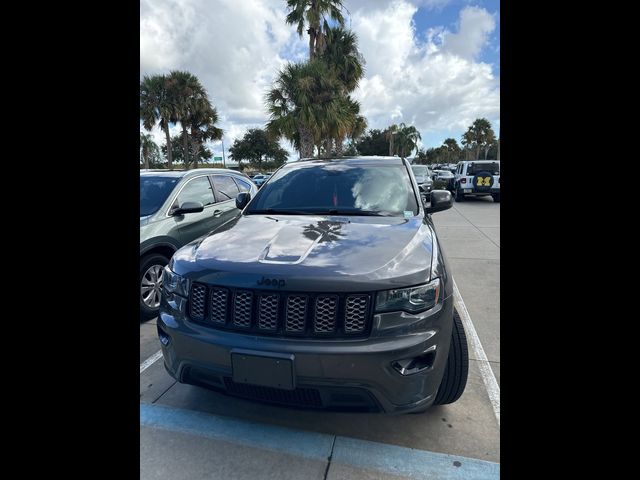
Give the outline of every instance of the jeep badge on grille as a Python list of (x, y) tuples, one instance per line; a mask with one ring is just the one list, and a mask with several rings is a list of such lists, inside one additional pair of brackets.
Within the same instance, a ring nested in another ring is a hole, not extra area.
[(265, 278), (263, 275), (262, 279), (258, 280), (257, 283), (259, 285), (276, 286), (280, 288), (284, 287), (286, 284), (285, 280), (281, 279), (280, 280), (276, 279), (271, 279)]

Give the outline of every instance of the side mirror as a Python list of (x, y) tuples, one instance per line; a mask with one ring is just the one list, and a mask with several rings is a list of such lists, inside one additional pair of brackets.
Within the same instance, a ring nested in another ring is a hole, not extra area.
[(241, 210), (248, 204), (251, 198), (251, 196), (249, 192), (242, 192), (237, 195), (236, 200), (236, 207)]
[(203, 204), (199, 202), (185, 202), (181, 205), (170, 213), (173, 215), (182, 215), (188, 213), (195, 213), (202, 212), (204, 208)]
[(453, 203), (453, 199), (451, 193), (446, 190), (433, 190), (431, 193), (431, 199), (430, 206), (425, 208), (426, 213), (428, 214), (440, 211), (446, 210), (452, 207)]

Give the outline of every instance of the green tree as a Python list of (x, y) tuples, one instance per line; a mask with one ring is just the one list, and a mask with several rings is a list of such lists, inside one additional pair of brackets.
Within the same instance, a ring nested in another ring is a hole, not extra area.
[(442, 147), (446, 150), (445, 151), (446, 163), (457, 163), (460, 159), (461, 151), (460, 147), (457, 142), (454, 138), (448, 138), (444, 140)]
[(339, 25), (344, 27), (344, 18), (342, 14), (343, 5), (341, 0), (287, 0), (288, 14), (286, 18), (286, 23), (292, 25), (296, 25), (298, 35), (302, 38), (305, 25), (308, 25), (307, 32), (309, 35), (309, 59), (312, 60), (323, 52), (325, 43), (325, 33), (329, 28), (327, 20), (327, 15)]
[(263, 162), (278, 166), (282, 165), (287, 160), (287, 152), (280, 146), (276, 140), (269, 138), (265, 130), (257, 128), (252, 128), (247, 131), (241, 139), (236, 139), (232, 147), (229, 147), (230, 157), (237, 161), (240, 167), (242, 161), (248, 161), (253, 166), (259, 170), (264, 168)]
[(424, 148), (420, 148), (416, 153), (416, 155), (413, 163), (418, 164), (426, 164), (427, 162), (427, 152)]
[(223, 130), (215, 126), (218, 120), (218, 116), (216, 108), (211, 105), (207, 98), (204, 98), (195, 103), (195, 107), (189, 118), (189, 135), (191, 143), (191, 150), (193, 153), (194, 168), (198, 168), (198, 161), (204, 158), (211, 158), (212, 155), (206, 156), (205, 151), (208, 151), (205, 146), (205, 142), (215, 140), (221, 140), (223, 135)]
[(155, 75), (151, 76), (144, 76), (140, 86), (140, 118), (146, 131), (151, 131), (157, 122), (161, 130), (165, 133), (168, 150), (168, 168), (172, 169), (172, 156), (171, 139), (169, 131), (170, 124), (175, 124), (177, 120), (177, 113), (175, 105), (170, 96), (167, 84), (167, 77), (164, 75)]
[[(198, 162), (207, 163), (213, 156), (212, 151), (204, 144), (199, 146), (197, 151), (193, 149), (193, 144), (189, 142), (189, 160), (185, 162), (184, 149), (184, 134), (182, 131), (181, 133), (172, 137), (171, 144), (173, 158), (175, 163), (182, 164), (183, 169), (189, 169), (193, 163), (194, 168), (198, 168)], [(162, 152), (166, 155), (168, 154), (167, 148), (164, 144), (161, 148)]]
[(397, 130), (393, 136), (394, 145), (395, 151), (400, 157), (405, 158), (405, 156), (410, 156), (417, 147), (418, 140), (421, 140), (421, 136), (417, 129), (413, 126), (407, 126), (404, 122), (397, 126)]
[(357, 36), (352, 32), (341, 27), (337, 26), (326, 29), (326, 41), (325, 48), (319, 58), (327, 63), (329, 71), (341, 85), (339, 94), (343, 98), (338, 101), (340, 108), (329, 127), (329, 131), (326, 138), (324, 139), (326, 154), (330, 154), (332, 140), (335, 146), (334, 151), (337, 156), (342, 156), (344, 141), (346, 137), (356, 138), (363, 133), (366, 128), (366, 120), (360, 114), (360, 104), (348, 95), (355, 90), (364, 74), (364, 59), (358, 48)]
[(161, 158), (160, 149), (153, 139), (152, 135), (140, 132), (140, 160), (143, 165), (143, 168), (148, 169), (153, 165), (160, 163)]
[(274, 86), (266, 95), (266, 103), (270, 118), (267, 127), (268, 134), (274, 138), (285, 137), (299, 150), (301, 158), (313, 157), (314, 147), (329, 138), (332, 133), (342, 128), (346, 128), (353, 119), (350, 113), (347, 100), (341, 94), (341, 84), (331, 73), (325, 62), (317, 59), (300, 64), (289, 63), (278, 74)]
[[(486, 157), (490, 145), (496, 142), (495, 134), (489, 121), (485, 118), (479, 118), (474, 121), (472, 125), (468, 127), (468, 129), (462, 136), (461, 142), (467, 153), (467, 159), (481, 159), (481, 152), (483, 152)], [(473, 152), (475, 156), (474, 158), (469, 158)]]
[(167, 79), (167, 87), (169, 96), (175, 106), (176, 119), (181, 125), (182, 129), (183, 155), (185, 166), (188, 166), (190, 162), (189, 151), (189, 145), (190, 141), (188, 131), (192, 123), (192, 117), (198, 114), (198, 110), (207, 108), (209, 104), (206, 92), (204, 88), (196, 76), (186, 71), (176, 71), (171, 71)]
[(360, 139), (354, 143), (358, 153), (365, 156), (374, 155), (383, 156), (388, 154), (389, 148), (389, 142), (387, 139), (385, 132), (378, 129), (372, 129), (360, 137)]

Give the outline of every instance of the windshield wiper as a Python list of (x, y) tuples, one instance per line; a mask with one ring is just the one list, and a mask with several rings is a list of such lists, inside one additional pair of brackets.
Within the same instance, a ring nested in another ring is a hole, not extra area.
[(275, 214), (296, 215), (312, 215), (315, 213), (307, 211), (290, 209), (281, 209), (267, 208), (269, 209), (255, 210), (251, 210), (246, 213), (249, 214)]
[(376, 211), (354, 210), (344, 210), (332, 209), (322, 212), (317, 212), (317, 214), (340, 215), (366, 216), (394, 216), (393, 212), (383, 211)]

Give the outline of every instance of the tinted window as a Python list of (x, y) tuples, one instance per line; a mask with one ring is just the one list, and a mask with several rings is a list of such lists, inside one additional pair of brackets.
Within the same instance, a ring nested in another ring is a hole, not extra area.
[(486, 163), (471, 163), (468, 165), (467, 172), (468, 175), (474, 175), (480, 172), (488, 172), (494, 175), (500, 175), (500, 164), (497, 162), (488, 162)]
[(404, 216), (406, 211), (414, 215), (418, 212), (417, 201), (405, 165), (365, 165), (337, 163), (310, 164), (281, 169), (261, 188), (247, 213), (267, 213), (271, 210), (297, 214), (322, 214), (385, 215)]
[(186, 202), (199, 202), (206, 206), (214, 203), (214, 197), (211, 185), (207, 177), (203, 176), (204, 177), (199, 177), (189, 181), (181, 191), (174, 206), (177, 204), (179, 206)]
[(213, 180), (218, 196), (218, 201), (225, 201), (236, 198), (239, 192), (238, 188), (236, 184), (230, 176), (220, 175), (213, 176)]
[(178, 181), (178, 178), (172, 177), (144, 177), (140, 176), (140, 217), (150, 215), (156, 212), (164, 203)]
[(238, 178), (234, 178), (240, 191), (240, 192), (244, 192), (249, 191), (251, 187), (249, 183), (246, 181), (242, 180)]

